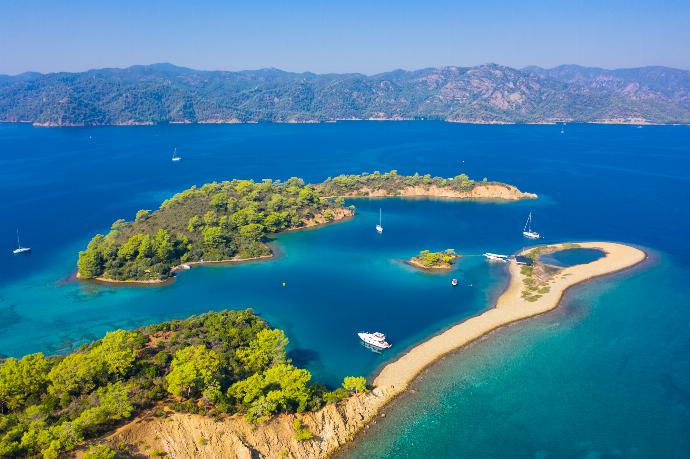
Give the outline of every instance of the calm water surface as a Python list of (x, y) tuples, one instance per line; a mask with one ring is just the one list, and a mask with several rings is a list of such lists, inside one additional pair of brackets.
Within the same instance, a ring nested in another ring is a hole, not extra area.
[(563, 267), (567, 267), (590, 263), (599, 259), (605, 256), (605, 252), (597, 249), (587, 248), (576, 248), (572, 249), (562, 250), (543, 255), (539, 258), (541, 262), (554, 266)]
[[(0, 125), (0, 250), (0, 354), (17, 356), (31, 352), (65, 352), (114, 328), (127, 328), (211, 310), (250, 307), (290, 335), (292, 359), (312, 370), (316, 379), (333, 384), (347, 374), (367, 374), (423, 338), (488, 307), (505, 285), (507, 273), (475, 256), (485, 251), (511, 253), (526, 245), (520, 234), (527, 212), (533, 211), (535, 229), (546, 236), (546, 242), (595, 239), (628, 242), (650, 249), (653, 260), (636, 270), (571, 291), (566, 309), (504, 330), (449, 359), (418, 383), (418, 392), (402, 400), (348, 455), (360, 457), (688, 457), (690, 432), (690, 246), (690, 127), (571, 126), (564, 136), (553, 126), (469, 126), (429, 122), (312, 124), (308, 125), (182, 126), (52, 129)], [(173, 285), (154, 288), (116, 288), (72, 281), (77, 252), (95, 232), (105, 232), (116, 218), (132, 217), (139, 208), (154, 209), (175, 191), (214, 180), (299, 176), (314, 182), (336, 174), (390, 169), (450, 176), (461, 172), (511, 183), (541, 196), (537, 202), (487, 203), (420, 200), (357, 200), (358, 216), (351, 221), (316, 230), (285, 234), (276, 241), (282, 256), (272, 261), (228, 267), (203, 267), (183, 273)], [(431, 275), (414, 271), (399, 261), (422, 250), (452, 248), (465, 255), (453, 273)], [(353, 333), (366, 328), (385, 331), (395, 347), (381, 357), (361, 347)], [(33, 253), (23, 257), (12, 256), (17, 225)], [(382, 206), (386, 231), (380, 236), (373, 230)], [(184, 160), (173, 164), (169, 158), (175, 145)], [(461, 279), (460, 288), (449, 288), (451, 276)]]

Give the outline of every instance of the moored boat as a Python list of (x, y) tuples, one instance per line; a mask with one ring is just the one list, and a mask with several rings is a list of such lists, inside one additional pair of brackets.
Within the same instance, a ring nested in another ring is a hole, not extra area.
[(382, 211), (380, 207), (380, 215), (379, 222), (376, 226), (376, 230), (380, 235), (383, 231), (382, 222)]
[(540, 239), (541, 235), (537, 232), (532, 230), (531, 226), (532, 218), (532, 213), (530, 212), (524, 228), (523, 231), (523, 236), (529, 239)]
[(384, 334), (380, 332), (368, 333), (370, 332), (360, 332), (357, 333), (359, 337), (364, 343), (377, 349), (387, 349), (393, 346), (385, 340), (387, 339)]
[(506, 263), (508, 261), (509, 257), (505, 255), (490, 253), (487, 252), (482, 255), (487, 258), (490, 261), (494, 261)]
[(457, 286), (458, 284), (458, 280), (459, 279), (453, 278), (451, 282), (452, 287), (453, 286)]
[(31, 247), (22, 247), (20, 243), (19, 232), (17, 228), (17, 248), (13, 250), (13, 254), (17, 254), (26, 253), (31, 251)]

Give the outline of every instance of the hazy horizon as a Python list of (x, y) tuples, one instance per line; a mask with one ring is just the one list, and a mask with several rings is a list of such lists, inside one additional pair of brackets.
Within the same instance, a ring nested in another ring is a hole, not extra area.
[(504, 64), (493, 62), (488, 62), (471, 65), (449, 64), (448, 65), (414, 68), (407, 68), (399, 67), (374, 73), (367, 73), (355, 70), (351, 71), (335, 72), (320, 72), (309, 70), (287, 70), (283, 68), (269, 66), (269, 67), (234, 69), (210, 68), (199, 68), (191, 67), (170, 62), (155, 62), (145, 64), (139, 63), (123, 66), (110, 66), (87, 68), (81, 70), (63, 71), (51, 71), (43, 72), (32, 70), (16, 73), (0, 73), (0, 75), (7, 76), (17, 76), (23, 74), (36, 73), (46, 75), (56, 73), (82, 73), (92, 71), (111, 69), (122, 70), (134, 67), (141, 67), (160, 66), (167, 65), (179, 68), (195, 71), (222, 72), (252, 72), (266, 70), (274, 70), (297, 74), (308, 73), (319, 75), (336, 74), (359, 74), (367, 76), (372, 76), (399, 71), (411, 72), (434, 68), (470, 68), (491, 65), (496, 65), (521, 70), (532, 67), (536, 67), (548, 70), (564, 66), (575, 66), (583, 68), (600, 69), (612, 71), (621, 70), (627, 70), (639, 68), (650, 68), (659, 67), (685, 71), (690, 71), (690, 68), (673, 67), (662, 65), (651, 64), (634, 67), (606, 67), (588, 66), (579, 64), (565, 63), (547, 67), (532, 64), (519, 67), (515, 67)]
[(456, 65), (466, 67), (494, 61), (516, 69), (532, 65), (549, 68), (565, 63), (612, 69), (657, 66), (690, 69), (690, 56), (685, 49), (690, 40), (690, 3), (681, 1), (615, 0), (604, 3), (588, 0), (558, 5), (540, 0), (525, 0), (516, 7), (514, 2), (491, 0), (477, 4), (461, 4), (447, 0), (435, 0), (424, 4), (403, 0), (394, 3), (357, 0), (343, 4), (323, 3), (307, 0), (298, 3), (268, 2), (256, 5), (211, 1), (193, 5), (179, 1), (152, 0), (144, 3), (131, 1), (106, 3), (77, 0), (68, 3), (40, 0), (0, 3), (0, 73), (13, 75), (30, 71), (43, 73), (83, 71), (98, 68), (123, 68), (139, 63), (170, 62), (193, 69), (237, 71), (247, 69), (278, 68), (293, 72), (378, 74), (398, 68), (415, 69)]

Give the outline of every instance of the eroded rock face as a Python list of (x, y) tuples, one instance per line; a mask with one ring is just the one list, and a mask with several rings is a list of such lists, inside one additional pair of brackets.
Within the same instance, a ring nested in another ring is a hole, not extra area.
[[(507, 200), (533, 199), (538, 198), (536, 194), (523, 192), (511, 185), (503, 184), (483, 183), (477, 185), (469, 191), (458, 191), (451, 188), (447, 188), (434, 186), (425, 187), (421, 186), (409, 187), (400, 190), (396, 196), (411, 197), (436, 197), (460, 199), (484, 199)], [(363, 189), (352, 196), (377, 197), (391, 196), (386, 190), (373, 190)]]
[[(107, 439), (113, 443), (124, 442), (134, 447), (137, 454), (149, 454), (152, 450), (164, 451), (169, 458), (194, 458), (209, 459), (232, 458), (244, 459), (257, 458), (325, 458), (351, 439), (394, 396), (396, 391), (377, 389), (371, 393), (354, 396), (337, 404), (328, 405), (317, 412), (297, 415), (281, 415), (266, 424), (255, 426), (249, 423), (242, 417), (237, 415), (218, 420), (200, 415), (185, 414), (172, 412), (163, 417), (143, 416), (120, 428)], [(310, 440), (299, 442), (294, 439), (295, 433), (292, 423), (297, 416), (315, 436)]]

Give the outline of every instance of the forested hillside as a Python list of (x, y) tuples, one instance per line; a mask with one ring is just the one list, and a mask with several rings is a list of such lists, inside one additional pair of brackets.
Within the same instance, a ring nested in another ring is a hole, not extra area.
[[(325, 404), (343, 399), (351, 392), (367, 390), (363, 377), (346, 377), (341, 388), (329, 389), (312, 381), (310, 372), (292, 364), (286, 353), (288, 340), (281, 330), (271, 328), (250, 310), (212, 313), (148, 326), (132, 331), (117, 330), (67, 356), (45, 356), (41, 353), (0, 361), (0, 457), (40, 457), (51, 459), (87, 444), (89, 440), (110, 431), (122, 422), (149, 408), (156, 407), (153, 415), (164, 416), (166, 410), (197, 413), (213, 417), (242, 412), (250, 422), (260, 423), (281, 412), (299, 412), (318, 409)], [(85, 458), (113, 458), (117, 452), (108, 445), (91, 447)], [(118, 447), (120, 455), (127, 456), (127, 445), (110, 445)], [(309, 436), (309, 431), (301, 431), (302, 436)]]
[(247, 122), (296, 122), (353, 119), (435, 119), (478, 122), (550, 122), (559, 120), (583, 122), (604, 121), (625, 122), (690, 123), (690, 71), (658, 67), (616, 70), (592, 69), (576, 66), (563, 66), (548, 70), (532, 67), (521, 70), (493, 64), (470, 67), (431, 68), (412, 71), (398, 70), (377, 75), (293, 73), (272, 69), (234, 72), (224, 71), (201, 71), (164, 64), (117, 69), (101, 69), (78, 73), (27, 73), (15, 76), (0, 76), (0, 121), (29, 122), (44, 125), (91, 125), (114, 124)]

